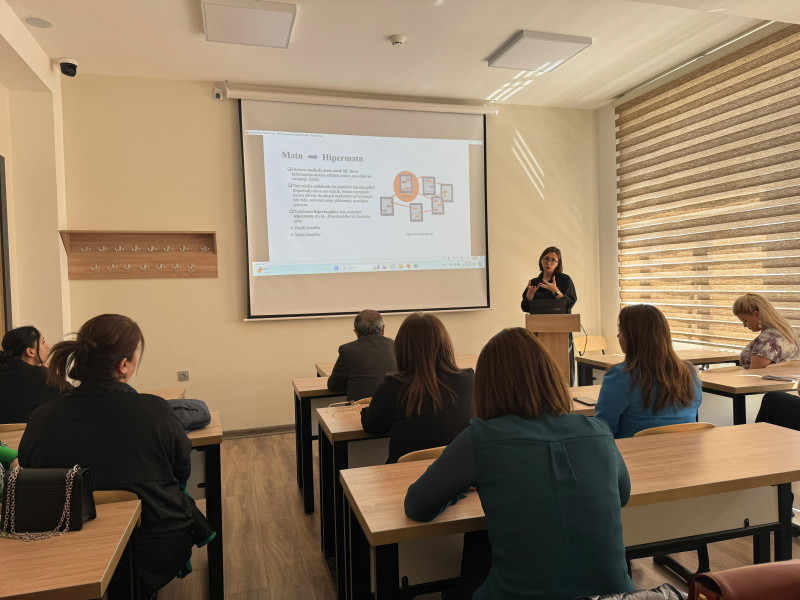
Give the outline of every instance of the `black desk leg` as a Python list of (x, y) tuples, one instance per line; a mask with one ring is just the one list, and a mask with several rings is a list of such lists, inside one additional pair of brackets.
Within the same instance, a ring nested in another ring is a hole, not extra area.
[(349, 589), (348, 600), (367, 600), (371, 599), (370, 562), (370, 547), (356, 518), (345, 498), (345, 506), (349, 544)]
[(736, 394), (732, 396), (733, 406), (733, 424), (735, 425), (746, 424), (746, 394)]
[(792, 496), (790, 483), (786, 483), (777, 485), (778, 491), (778, 503), (779, 529), (774, 532), (774, 561), (790, 560), (792, 557), (792, 538), (791, 534), (792, 514)]
[(139, 600), (139, 588), (138, 567), (136, 563), (136, 550), (135, 541), (137, 533), (135, 530), (129, 539), (127, 544), (108, 586), (106, 593), (107, 597), (113, 600)]
[(379, 546), (375, 548), (376, 593), (375, 598), (378, 600), (396, 599), (399, 594), (399, 567), (398, 548), (397, 544), (388, 544), (390, 545)]
[(223, 528), (222, 515), (221, 470), (221, 444), (213, 444), (205, 447), (206, 516), (216, 532), (216, 537), (208, 544), (209, 584), (209, 596), (211, 600), (223, 600), (224, 596)]
[(320, 426), (318, 435), (319, 443), (319, 461), (320, 509), (321, 546), (325, 557), (334, 556), (335, 533), (333, 519), (334, 512), (333, 483), (333, 447)]
[(301, 434), (302, 485), (303, 493), (304, 509), (305, 513), (314, 513), (314, 507), (313, 463), (312, 448), (311, 411), (311, 398), (303, 398), (300, 400)]
[(336, 584), (337, 586), (338, 600), (346, 600), (348, 567), (347, 560), (346, 517), (347, 507), (342, 485), (340, 479), (340, 471), (348, 468), (348, 443), (342, 441), (333, 443), (333, 472), (332, 476), (333, 486), (333, 508), (335, 523)]
[(298, 488), (302, 488), (303, 484), (302, 473), (302, 458), (301, 435), (301, 425), (300, 400), (296, 393), (294, 395), (295, 423), (296, 451), (296, 460), (297, 482)]
[(586, 365), (582, 363), (578, 363), (578, 386), (587, 386), (593, 384), (593, 369), (590, 365)]
[(759, 564), (770, 562), (770, 537), (768, 533), (766, 534), (758, 534), (753, 536), (753, 564)]

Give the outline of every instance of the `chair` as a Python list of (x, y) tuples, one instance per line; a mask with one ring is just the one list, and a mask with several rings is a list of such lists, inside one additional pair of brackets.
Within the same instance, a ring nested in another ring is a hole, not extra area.
[[(657, 554), (653, 556), (654, 563), (665, 567), (673, 572), (687, 583), (696, 575), (710, 571), (708, 548), (706, 544), (696, 547), (698, 558), (698, 567), (696, 572), (692, 573), (668, 554)], [(650, 428), (637, 432), (633, 437), (674, 433), (707, 429), (716, 427), (711, 423), (703, 422), (692, 422), (688, 423), (681, 423)]]
[(600, 351), (603, 355), (608, 348), (607, 340), (602, 336), (581, 336), (573, 338), (573, 346), (579, 357), (585, 354), (596, 353)]
[(26, 423), (10, 423), (8, 424), (0, 424), (0, 432), (15, 431), (24, 430), (26, 427)]
[(438, 447), (426, 449), (410, 452), (398, 458), (398, 463), (416, 461), (430, 459), (435, 459), (439, 457), (446, 446), (442, 446)]
[(370, 397), (366, 397), (368, 398), (363, 398), (355, 401), (354, 404), (363, 406), (367, 406), (370, 405), (372, 398)]
[(691, 422), (689, 423), (682, 423), (648, 428), (635, 433), (633, 437), (639, 437), (643, 436), (664, 434), (715, 428), (714, 424), (706, 422)]

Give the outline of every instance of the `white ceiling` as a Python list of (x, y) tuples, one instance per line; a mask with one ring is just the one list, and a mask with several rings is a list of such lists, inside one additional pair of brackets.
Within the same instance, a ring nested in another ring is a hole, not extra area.
[[(486, 58), (520, 29), (592, 37), (593, 45), (553, 72), (539, 77), (510, 99), (510, 103), (597, 109), (623, 92), (776, 14), (784, 21), (800, 22), (800, 0), (297, 0), (297, 15), (288, 50), (208, 42), (204, 39), (201, 0), (5, 0), (21, 19), (32, 14), (54, 22), (53, 29), (28, 28), (51, 58), (66, 56), (80, 61), (78, 76), (88, 74), (203, 81), (227, 80), (232, 83), (420, 97), (483, 100), (518, 72), (487, 67)], [(393, 47), (386, 38), (394, 33), (408, 36), (404, 47)], [(685, 7), (701, 6), (710, 13)]]

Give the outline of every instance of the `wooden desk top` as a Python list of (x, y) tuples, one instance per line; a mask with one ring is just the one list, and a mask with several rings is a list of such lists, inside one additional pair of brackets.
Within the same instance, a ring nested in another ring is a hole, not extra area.
[[(328, 438), (332, 442), (356, 440), (385, 437), (387, 435), (373, 435), (364, 431), (361, 424), (360, 413), (363, 406), (340, 406), (316, 409), (318, 422)], [(600, 385), (569, 388), (573, 397), (578, 396), (592, 399), (596, 401), (599, 394)], [(590, 416), (594, 415), (594, 407), (581, 404), (573, 401), (573, 412)]]
[[(211, 417), (211, 423), (207, 426), (203, 428), (191, 431), (186, 435), (191, 441), (193, 447), (210, 445), (222, 443), (222, 434), (221, 423), (218, 411), (210, 411)], [(12, 449), (17, 449), (22, 436), (24, 433), (24, 429), (0, 433), (0, 439)]]
[(142, 392), (143, 393), (159, 396), (167, 400), (180, 399), (184, 399), (186, 396), (186, 387), (180, 387), (178, 388), (168, 388), (149, 390)]
[(741, 367), (736, 367), (708, 370), (699, 375), (704, 391), (718, 391), (733, 394), (749, 394), (764, 393), (770, 391), (787, 391), (797, 389), (797, 381), (785, 382), (762, 379), (762, 375), (794, 376), (800, 378), (800, 361), (793, 361), (773, 364), (761, 369), (745, 369)]
[[(475, 369), (477, 361), (478, 355), (474, 354), (456, 354), (456, 362), (460, 369), (472, 368)], [(318, 376), (323, 377), (329, 377), (332, 372), (335, 362), (319, 362), (314, 364)]]
[(71, 531), (64, 535), (41, 541), (27, 542), (16, 540), (0, 539), (0, 563), (2, 567), (0, 598), (24, 598), (28, 600), (85, 600), (102, 598), (141, 513), (141, 502), (136, 500), (97, 505), (97, 518), (85, 523), (81, 531)]
[[(630, 472), (632, 488), (629, 506), (636, 506), (784, 483), (800, 480), (800, 432), (764, 423), (756, 423), (690, 432), (618, 440), (617, 444)], [(482, 529), (486, 526), (477, 492), (469, 492), (465, 499), (450, 507), (429, 523), (417, 523), (404, 515), (403, 502), (407, 488), (420, 476), (432, 461), (428, 460), (343, 470), (340, 474), (345, 493), (372, 546)]]
[[(702, 364), (714, 364), (730, 362), (735, 362), (739, 360), (739, 354), (734, 352), (719, 351), (711, 350), (676, 350), (678, 357), (695, 365)], [(598, 369), (607, 370), (611, 367), (624, 361), (624, 354), (591, 354), (593, 355), (575, 356), (578, 363), (589, 365)]]

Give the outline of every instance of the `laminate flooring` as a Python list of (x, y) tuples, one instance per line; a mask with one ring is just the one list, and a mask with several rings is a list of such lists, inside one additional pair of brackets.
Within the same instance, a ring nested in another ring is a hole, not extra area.
[[(318, 500), (315, 513), (306, 516), (296, 483), (295, 466), (295, 439), (293, 433), (225, 440), (222, 446), (223, 521), (225, 544), (225, 600), (334, 600), (335, 592), (320, 546)], [(183, 580), (175, 580), (158, 593), (159, 600), (208, 600), (206, 550), (196, 550), (191, 561), (195, 571)], [(710, 544), (709, 551), (712, 571), (752, 564), (752, 544), (749, 538)], [(685, 591), (687, 587), (668, 571), (655, 565), (650, 558), (633, 561), (632, 570), (634, 583), (638, 589), (647, 589), (668, 582)], [(687, 568), (696, 568), (696, 553), (689, 552), (675, 555)], [(800, 558), (800, 539), (793, 540), (793, 555)], [(318, 479), (315, 471), (315, 491), (318, 495)], [(800, 487), (796, 483), (795, 495), (800, 498)]]

